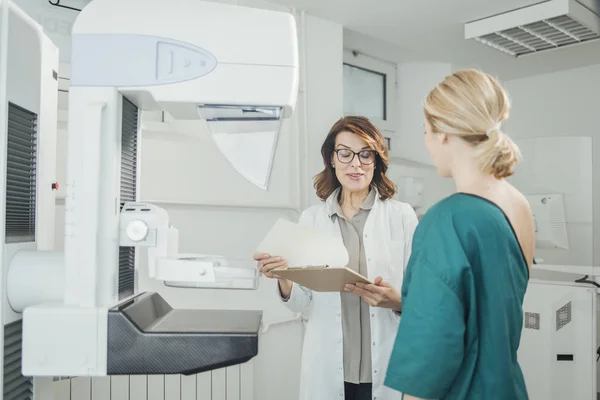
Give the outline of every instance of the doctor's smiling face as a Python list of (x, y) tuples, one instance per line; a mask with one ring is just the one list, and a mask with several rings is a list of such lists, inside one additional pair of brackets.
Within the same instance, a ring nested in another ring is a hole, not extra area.
[(372, 185), (377, 188), (380, 199), (385, 200), (393, 197), (395, 193), (395, 186), (386, 175), (388, 167), (388, 152), (384, 137), (380, 132), (367, 118), (358, 116), (347, 116), (340, 119), (332, 126), (321, 147), (321, 152), (324, 168), (314, 179), (315, 189), (319, 198), (324, 201), (341, 186), (345, 194), (360, 194), (368, 191)]
[(332, 165), (335, 170), (336, 177), (345, 191), (350, 192), (357, 192), (368, 191), (372, 181), (375, 167), (375, 163), (377, 156), (377, 152), (369, 147), (369, 146), (359, 135), (346, 131), (342, 131), (336, 135), (335, 142), (335, 149), (332, 155)]

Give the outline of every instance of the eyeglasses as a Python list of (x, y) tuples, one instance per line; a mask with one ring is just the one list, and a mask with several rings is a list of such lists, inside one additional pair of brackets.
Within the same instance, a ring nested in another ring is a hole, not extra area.
[(375, 161), (377, 152), (373, 150), (362, 150), (359, 152), (355, 152), (351, 150), (347, 149), (337, 149), (333, 151), (336, 153), (338, 160), (342, 163), (347, 164), (351, 163), (354, 159), (356, 155), (358, 155), (360, 163), (364, 165), (370, 165)]

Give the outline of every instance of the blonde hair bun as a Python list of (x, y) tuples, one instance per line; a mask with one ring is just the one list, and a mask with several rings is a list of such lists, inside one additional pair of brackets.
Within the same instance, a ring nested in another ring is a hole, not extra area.
[(516, 165), (520, 160), (521, 155), (518, 146), (512, 140), (499, 129), (495, 128), (490, 130), (487, 136), (487, 140), (481, 141), (477, 146), (477, 155), (482, 171), (494, 176), (498, 179), (509, 177), (514, 173), (514, 169)]
[(491, 76), (476, 70), (470, 69), (457, 72), (447, 77), (434, 88), (425, 99), (425, 116), (433, 131), (458, 136), (477, 148), (477, 157), (481, 170), (494, 176), (499, 179), (511, 176), (516, 165), (522, 158), (518, 147), (500, 128), (500, 124), (508, 118), (510, 110), (510, 102), (507, 93), (498, 81)]

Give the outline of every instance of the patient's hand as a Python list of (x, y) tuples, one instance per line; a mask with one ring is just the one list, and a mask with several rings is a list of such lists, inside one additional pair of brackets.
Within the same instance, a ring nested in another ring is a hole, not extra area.
[(346, 285), (345, 290), (358, 295), (369, 305), (375, 307), (389, 308), (397, 311), (401, 311), (401, 295), (391, 284), (384, 282), (381, 277), (377, 277), (373, 284), (358, 283), (354, 285)]

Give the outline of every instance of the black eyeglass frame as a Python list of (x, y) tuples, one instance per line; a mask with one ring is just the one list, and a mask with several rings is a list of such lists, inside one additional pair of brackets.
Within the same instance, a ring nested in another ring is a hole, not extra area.
[[(377, 156), (378, 156), (378, 152), (374, 150), (362, 150), (358, 152), (355, 152), (349, 149), (336, 149), (334, 150), (333, 150), (336, 154), (338, 161), (344, 164), (351, 164), (354, 159), (357, 155), (359, 158), (359, 162), (363, 165), (370, 165), (376, 162)], [(367, 152), (375, 155), (375, 156), (372, 162), (363, 162), (361, 159), (360, 154)], [(340, 158), (339, 151), (346, 151), (352, 153), (352, 158), (348, 161), (342, 161)]]

